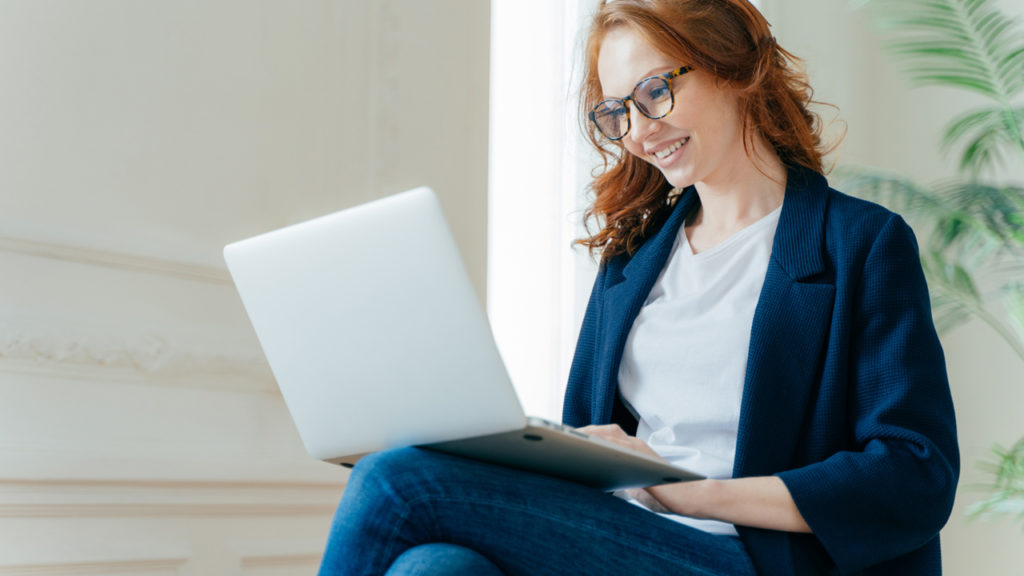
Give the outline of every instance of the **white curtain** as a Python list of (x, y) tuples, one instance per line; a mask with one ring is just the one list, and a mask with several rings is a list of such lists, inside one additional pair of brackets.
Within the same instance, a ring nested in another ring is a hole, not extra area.
[(596, 0), (492, 0), (490, 179), (488, 238), (488, 312), (498, 345), (527, 413), (557, 420), (560, 416), (561, 399), (578, 328), (596, 267), (585, 250), (571, 247), (571, 241), (581, 236), (580, 218), (584, 204), (583, 191), (594, 163), (582, 142), (578, 126), (576, 100), (583, 28)]

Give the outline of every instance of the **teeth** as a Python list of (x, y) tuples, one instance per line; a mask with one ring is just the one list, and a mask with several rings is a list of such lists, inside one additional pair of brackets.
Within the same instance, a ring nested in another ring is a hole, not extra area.
[(689, 140), (689, 136), (660, 151), (652, 154), (659, 159), (663, 159), (678, 149)]

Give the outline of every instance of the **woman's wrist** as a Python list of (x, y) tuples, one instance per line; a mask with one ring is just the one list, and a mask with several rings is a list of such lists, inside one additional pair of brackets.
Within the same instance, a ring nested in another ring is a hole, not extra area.
[(739, 525), (794, 532), (811, 532), (810, 528), (801, 515), (785, 484), (777, 477), (750, 477), (738, 479), (709, 479), (650, 487), (646, 490), (659, 502), (674, 513), (695, 518), (712, 519)]
[(719, 480), (705, 479), (650, 487), (646, 490), (652, 497), (673, 513), (694, 518), (712, 518), (715, 507), (714, 501), (715, 493), (719, 491)]

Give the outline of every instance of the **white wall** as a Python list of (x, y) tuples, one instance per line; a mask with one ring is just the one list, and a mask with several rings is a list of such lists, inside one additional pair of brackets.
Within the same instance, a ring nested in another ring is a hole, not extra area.
[(130, 0), (0, 0), (0, 305), (0, 574), (310, 574), (315, 568), (345, 477), (339, 469), (311, 461), (302, 448), (220, 259), (226, 242), (425, 183), (437, 188), (481, 298), (485, 291), (489, 5), (471, 0), (310, 0), (137, 2)]
[[(491, 121), (488, 280), (488, 312), (494, 335), (526, 414), (560, 421), (563, 396), (575, 343), (597, 267), (583, 247), (571, 247), (574, 240), (583, 236), (582, 214), (589, 201), (585, 190), (598, 159), (583, 139), (578, 125), (577, 99), (585, 25), (595, 8), (595, 0), (491, 0)], [(530, 42), (523, 42), (523, 31), (529, 30)]]
[[(955, 159), (942, 157), (936, 147), (947, 121), (976, 101), (974, 97), (946, 89), (930, 88), (911, 89), (893, 60), (879, 49), (879, 39), (864, 14), (850, 10), (848, 2), (823, 2), (815, 0), (763, 0), (762, 5), (781, 45), (805, 59), (817, 99), (837, 105), (849, 132), (837, 156), (840, 164), (867, 165), (900, 172), (926, 183), (954, 174)], [(946, 574), (1018, 575), (1024, 563), (1024, 537), (1018, 524), (1005, 519), (988, 522), (969, 522), (964, 515), (966, 506), (984, 496), (971, 488), (987, 478), (976, 468), (979, 460), (987, 458), (993, 442), (1008, 446), (1024, 435), (1021, 414), (1024, 398), (1024, 364), (1003, 341), (984, 325), (974, 322), (942, 336), (956, 407), (963, 462), (960, 488), (954, 513), (942, 536)], [(1001, 7), (1010, 14), (1024, 16), (1024, 3), (1005, 0)], [(1024, 182), (1024, 166), (1006, 172), (1015, 182)]]

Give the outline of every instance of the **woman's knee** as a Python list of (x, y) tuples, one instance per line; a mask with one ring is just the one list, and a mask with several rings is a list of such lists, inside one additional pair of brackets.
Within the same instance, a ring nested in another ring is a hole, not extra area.
[(374, 479), (399, 479), (410, 474), (414, 476), (420, 474), (430, 457), (432, 453), (424, 449), (413, 447), (405, 447), (375, 452), (364, 457), (354, 466), (349, 479), (350, 484), (354, 482), (358, 483)]
[(480, 576), (502, 576), (502, 572), (484, 556), (470, 549), (452, 544), (434, 543), (416, 546), (404, 552), (391, 566), (385, 576), (445, 576), (470, 574)]
[(398, 485), (408, 482), (419, 484), (428, 478), (438, 480), (451, 473), (453, 469), (458, 467), (458, 459), (449, 455), (417, 447), (407, 447), (385, 450), (365, 456), (354, 467), (349, 479), (349, 485), (378, 484), (383, 482), (389, 485)]
[(413, 447), (387, 450), (371, 454), (361, 459), (353, 469), (347, 483), (346, 493), (350, 495), (350, 499), (358, 500), (362, 506), (377, 504), (390, 506), (405, 501), (422, 499), (444, 474), (445, 463), (441, 461), (447, 456), (431, 451)]

